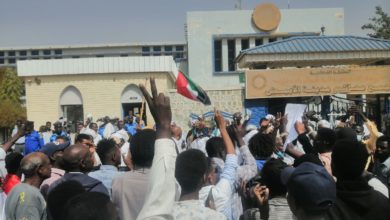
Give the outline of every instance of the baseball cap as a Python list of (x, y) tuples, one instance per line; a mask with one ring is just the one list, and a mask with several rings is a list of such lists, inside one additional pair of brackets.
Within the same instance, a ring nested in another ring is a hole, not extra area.
[(66, 148), (70, 145), (70, 142), (66, 142), (61, 144), (58, 144), (51, 142), (49, 143), (48, 143), (41, 148), (40, 151), (41, 152), (45, 154), (49, 157), (51, 157), (55, 152), (64, 150)]
[(296, 167), (287, 167), (282, 170), (281, 177), (282, 183), (286, 184), (289, 195), (293, 197), (297, 206), (301, 207), (306, 211), (324, 211), (328, 209), (336, 200), (336, 184), (332, 176), (331, 177), (324, 167), (311, 162), (305, 162)]

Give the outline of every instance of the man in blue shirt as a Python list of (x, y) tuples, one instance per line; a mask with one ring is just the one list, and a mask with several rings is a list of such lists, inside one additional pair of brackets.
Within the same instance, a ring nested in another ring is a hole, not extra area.
[(53, 133), (50, 138), (50, 142), (55, 142), (58, 136), (61, 136), (68, 139), (68, 134), (64, 130), (62, 125), (61, 122), (58, 121), (54, 123), (54, 129)]
[(125, 125), (125, 129), (131, 136), (135, 136), (134, 135), (137, 131), (137, 126), (138, 126), (136, 122), (134, 122), (134, 118), (133, 117), (129, 117), (127, 123)]
[(25, 147), (24, 154), (25, 156), (30, 153), (39, 151), (42, 147), (43, 147), (44, 143), (42, 136), (36, 131), (34, 129), (34, 122), (30, 121), (28, 121), (27, 120), (25, 130), (26, 128), (25, 143)]
[(91, 172), (88, 175), (102, 182), (105, 187), (106, 187), (108, 191), (111, 197), (112, 181), (116, 176), (120, 174), (118, 171), (118, 167), (121, 161), (121, 153), (119, 148), (117, 147), (115, 142), (111, 139), (103, 139), (98, 143), (97, 148), (97, 152), (102, 163), (99, 170)]

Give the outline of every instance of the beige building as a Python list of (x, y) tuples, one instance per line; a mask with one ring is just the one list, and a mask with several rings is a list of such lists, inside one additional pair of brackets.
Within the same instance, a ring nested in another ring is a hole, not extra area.
[[(17, 64), (19, 76), (23, 77), (26, 85), (27, 115), (28, 119), (34, 121), (36, 129), (47, 121), (56, 121), (60, 117), (64, 117), (73, 122), (82, 121), (87, 114), (92, 114), (95, 120), (103, 116), (118, 117), (122, 118), (130, 109), (136, 113), (140, 113), (142, 106), (142, 95), (138, 87), (139, 84), (146, 84), (148, 89), (150, 86), (149, 81), (145, 80), (151, 76), (155, 77), (157, 85), (160, 91), (166, 92), (170, 89), (174, 88), (175, 76), (177, 69), (174, 60), (169, 56), (162, 56), (158, 57), (126, 57), (104, 58), (88, 58), (72, 59), (50, 60), (18, 61)], [(147, 123), (152, 126), (153, 122), (149, 111), (147, 105), (145, 105)]]

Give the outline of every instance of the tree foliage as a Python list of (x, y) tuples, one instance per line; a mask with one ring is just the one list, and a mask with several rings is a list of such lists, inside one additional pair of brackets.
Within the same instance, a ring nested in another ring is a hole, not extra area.
[(369, 33), (368, 36), (375, 38), (390, 39), (390, 19), (389, 15), (385, 12), (383, 10), (380, 6), (376, 6), (376, 13), (375, 11), (376, 16), (368, 19), (372, 22), (371, 23), (366, 24), (361, 27), (364, 30), (370, 30), (374, 33)]
[(12, 128), (14, 125), (16, 120), (21, 119), (23, 119), (22, 120), (26, 118), (26, 109), (19, 104), (21, 103), (15, 103), (9, 100), (1, 100), (0, 107), (0, 127), (7, 128)]
[(0, 100), (9, 100), (16, 103), (20, 103), (20, 98), (22, 90), (22, 83), (21, 79), (17, 76), (15, 69), (11, 68), (6, 68), (3, 74), (2, 80), (0, 84)]
[(17, 75), (15, 69), (11, 68), (0, 69), (0, 127), (11, 128), (14, 124), (17, 119), (22, 119), (26, 118), (26, 109), (21, 105), (20, 98), (22, 91), (22, 83), (21, 79)]

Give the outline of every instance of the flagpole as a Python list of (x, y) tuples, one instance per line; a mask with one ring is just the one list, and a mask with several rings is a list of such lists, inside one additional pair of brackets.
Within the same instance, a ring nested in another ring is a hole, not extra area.
[[(145, 99), (143, 96), (142, 98), (141, 110), (140, 115), (140, 122), (139, 127), (141, 123), (142, 122), (143, 114), (145, 106)], [(145, 83), (144, 85), (146, 89), (148, 78), (145, 79)]]

